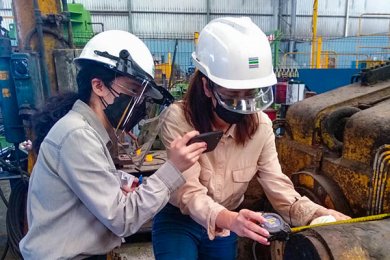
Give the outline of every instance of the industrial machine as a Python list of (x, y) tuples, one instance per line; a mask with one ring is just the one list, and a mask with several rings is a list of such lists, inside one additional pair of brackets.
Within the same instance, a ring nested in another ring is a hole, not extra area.
[[(276, 131), (284, 134), (277, 137), (276, 144), (283, 172), (291, 178), (297, 191), (317, 203), (344, 213), (352, 217), (361, 217), (390, 212), (390, 62), (384, 65), (364, 70), (351, 80), (358, 82), (309, 98), (290, 106), (285, 119), (274, 123), (274, 129), (281, 129), (285, 131)], [(364, 225), (341, 229), (330, 226), (326, 229), (314, 230), (316, 241), (310, 240), (308, 236), (304, 239), (291, 239), (284, 244), (275, 255), (284, 256), (280, 252), (286, 250), (284, 255), (288, 259), (297, 259), (304, 257), (302, 245), (314, 254), (306, 254), (304, 259), (367, 259), (376, 254), (381, 260), (389, 254), (388, 248), (385, 244), (371, 243), (363, 243), (369, 240), (381, 241), (388, 230), (388, 220), (381, 220)], [(354, 258), (345, 258), (347, 245), (354, 246)], [(357, 228), (367, 232), (357, 232)], [(336, 235), (338, 239), (330, 239)], [(296, 258), (288, 258), (294, 254)]]

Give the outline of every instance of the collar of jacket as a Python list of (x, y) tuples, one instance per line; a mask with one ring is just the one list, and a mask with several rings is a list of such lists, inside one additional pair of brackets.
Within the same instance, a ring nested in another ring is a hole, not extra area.
[(96, 130), (103, 140), (107, 147), (107, 148), (111, 148), (112, 142), (107, 131), (104, 127), (102, 123), (98, 118), (95, 113), (87, 104), (80, 100), (77, 100), (74, 105), (73, 104), (72, 110), (82, 115), (86, 120), (91, 127)]

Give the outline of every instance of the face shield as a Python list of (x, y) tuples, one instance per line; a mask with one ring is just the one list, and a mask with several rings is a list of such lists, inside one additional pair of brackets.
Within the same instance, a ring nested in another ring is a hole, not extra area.
[(96, 54), (113, 59), (117, 61), (117, 65), (114, 69), (120, 76), (129, 77), (134, 83), (125, 85), (116, 80), (113, 81), (111, 89), (116, 89), (117, 95), (112, 104), (106, 106), (105, 112), (112, 126), (115, 128), (118, 139), (118, 144), (120, 149), (119, 153), (127, 153), (136, 167), (141, 167), (146, 156), (150, 151), (158, 133), (161, 124), (159, 118), (160, 113), (174, 101), (172, 95), (165, 89), (156, 85), (152, 77), (143, 70), (136, 62), (132, 60), (131, 56), (126, 50), (122, 50), (117, 58), (105, 52), (94, 51)]
[[(160, 99), (155, 99), (145, 94), (145, 91), (148, 83), (144, 83), (139, 93), (133, 93), (131, 97), (129, 91), (121, 91), (120, 95), (115, 99), (113, 105), (108, 105), (105, 111), (106, 115), (112, 111), (116, 111), (116, 116), (118, 119), (113, 125), (116, 131), (119, 148), (119, 154), (124, 153), (128, 155), (131, 159), (133, 164), (137, 167), (141, 167), (146, 156), (151, 150), (160, 128), (161, 124), (159, 117), (162, 111), (172, 103), (173, 99), (169, 92), (163, 88), (159, 88), (160, 94), (166, 98)], [(115, 121), (109, 118), (110, 123)], [(119, 110), (122, 113), (118, 114)], [(117, 85), (117, 83), (112, 84)]]
[(243, 114), (250, 114), (258, 112), (264, 110), (270, 106), (273, 102), (273, 96), (272, 87), (266, 87), (251, 89), (234, 90), (225, 88), (217, 85), (211, 82), (212, 90), (217, 101), (221, 106), (230, 111)]

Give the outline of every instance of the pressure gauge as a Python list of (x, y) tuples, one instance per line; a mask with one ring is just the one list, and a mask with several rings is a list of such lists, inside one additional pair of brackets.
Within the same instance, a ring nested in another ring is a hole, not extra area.
[(287, 240), (291, 231), (291, 229), (289, 225), (284, 221), (282, 217), (277, 214), (273, 213), (263, 213), (262, 215), (266, 220), (266, 222), (262, 223), (261, 226), (262, 227), (267, 230), (270, 234), (269, 238), (268, 236), (268, 241), (281, 240)]

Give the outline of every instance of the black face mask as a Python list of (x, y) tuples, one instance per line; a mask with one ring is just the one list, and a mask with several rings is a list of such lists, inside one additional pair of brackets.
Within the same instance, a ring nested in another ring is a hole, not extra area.
[(244, 117), (245, 115), (240, 113), (234, 112), (231, 111), (226, 109), (222, 106), (220, 105), (218, 101), (216, 103), (215, 111), (218, 116), (224, 121), (229, 124), (236, 124), (240, 122)]
[(135, 101), (135, 98), (124, 94), (120, 93), (118, 97), (115, 97), (114, 102), (106, 107), (104, 111), (111, 125), (115, 128), (122, 129), (120, 130), (130, 131), (140, 120), (146, 116), (146, 102), (145, 100), (141, 103), (135, 106), (126, 125), (123, 125), (125, 118), (123, 119), (122, 124), (118, 126), (119, 123), (125, 109), (129, 106), (129, 110), (132, 106)]

